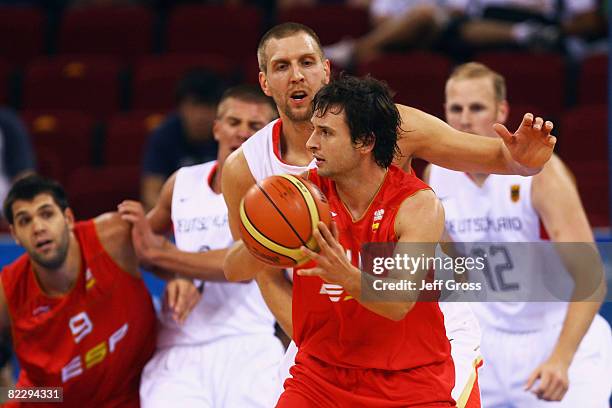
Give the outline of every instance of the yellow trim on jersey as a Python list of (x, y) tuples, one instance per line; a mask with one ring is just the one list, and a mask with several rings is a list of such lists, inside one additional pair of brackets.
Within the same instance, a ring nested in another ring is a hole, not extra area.
[(457, 402), (457, 408), (465, 408), (470, 396), (477, 378), (477, 370), (482, 361), (482, 356), (478, 356), (473, 362), (473, 370), (468, 379), (467, 383), (462, 392)]
[(261, 244), (272, 251), (292, 259), (298, 264), (302, 263), (307, 260), (305, 256), (300, 249), (293, 249), (282, 246), (272, 241), (259, 232), (251, 223), (246, 214), (244, 207), (244, 199), (242, 199), (240, 205), (240, 218), (243, 225), (250, 235)]

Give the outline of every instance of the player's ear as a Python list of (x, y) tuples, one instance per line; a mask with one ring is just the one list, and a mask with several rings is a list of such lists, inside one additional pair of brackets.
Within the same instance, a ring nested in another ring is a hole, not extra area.
[(219, 141), (218, 134), (218, 129), (220, 125), (220, 123), (219, 119), (215, 119), (213, 123), (213, 136), (216, 141)]
[(265, 73), (260, 71), (259, 74), (259, 80), (260, 86), (265, 95), (270, 97), (272, 96), (269, 90), (266, 74)]
[(20, 241), (17, 236), (15, 231), (13, 225), (9, 225), (10, 233), (13, 239), (17, 245), (22, 246), (21, 242)]
[(74, 214), (71, 208), (66, 208), (64, 211), (64, 215), (67, 222), (70, 230), (73, 230), (74, 226), (75, 220)]
[(510, 110), (508, 102), (505, 100), (498, 104), (497, 121), (499, 123), (500, 123), (504, 124), (507, 120), (509, 114), (509, 110)]
[(324, 59), (323, 64), (324, 62), (325, 78), (325, 84), (327, 84), (330, 82), (331, 76), (331, 67), (329, 59)]

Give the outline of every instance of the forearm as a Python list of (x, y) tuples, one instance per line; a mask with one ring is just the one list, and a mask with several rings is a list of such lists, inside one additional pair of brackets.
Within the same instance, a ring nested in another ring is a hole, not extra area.
[(205, 281), (226, 281), (223, 269), (224, 259), (227, 253), (227, 249), (215, 250), (204, 252), (196, 252), (192, 253), (179, 250), (175, 245), (168, 242), (160, 248), (156, 248), (151, 251), (150, 260), (153, 267), (188, 278), (204, 280)]
[(355, 268), (358, 273), (355, 278), (351, 279), (350, 283), (345, 284), (344, 290), (364, 307), (374, 313), (391, 320), (398, 321), (403, 319), (410, 310), (414, 307), (416, 298), (418, 297), (418, 289), (411, 293), (413, 297), (404, 301), (396, 301), (396, 294), (386, 290), (380, 291), (376, 289), (375, 281), (380, 280), (388, 284), (400, 284), (399, 280), (387, 277), (385, 278), (379, 278), (362, 272)]
[(293, 337), (292, 312), (292, 285), (284, 275), (284, 270), (266, 269), (258, 272), (256, 276), (256, 281), (259, 287), (263, 297), (268, 307), (285, 333), (291, 338)]
[(258, 271), (261, 270), (266, 266), (249, 253), (249, 252), (242, 242), (242, 240), (237, 240), (231, 248), (229, 248), (223, 264), (223, 268), (225, 276), (228, 281), (242, 281), (254, 279)]
[(564, 361), (567, 365), (571, 364), (573, 358), (584, 336), (588, 330), (601, 305), (601, 302), (570, 302), (568, 308), (561, 332), (551, 355)]

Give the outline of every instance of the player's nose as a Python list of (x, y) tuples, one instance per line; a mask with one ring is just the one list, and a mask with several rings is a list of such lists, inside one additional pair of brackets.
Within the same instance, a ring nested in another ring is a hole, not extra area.
[(295, 82), (303, 81), (304, 77), (301, 67), (297, 64), (292, 64), (291, 67), (291, 80)]

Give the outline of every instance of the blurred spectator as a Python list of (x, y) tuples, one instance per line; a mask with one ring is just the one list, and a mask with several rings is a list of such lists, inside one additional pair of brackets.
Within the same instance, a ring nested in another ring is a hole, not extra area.
[(198, 69), (190, 72), (179, 81), (176, 92), (177, 105), (177, 112), (170, 114), (167, 118), (150, 136), (145, 147), (143, 163), (143, 174), (141, 188), (142, 202), (147, 210), (153, 207), (156, 202), (164, 181), (179, 168), (212, 160), (217, 156), (217, 146), (212, 134), (212, 126), (216, 116), (216, 105), (222, 88), (219, 78), (209, 72)]
[(27, 130), (17, 115), (11, 110), (4, 108), (0, 108), (0, 202), (3, 202), (9, 189), (11, 184), (17, 179), (33, 172), (35, 168), (34, 155)]
[(458, 35), (465, 44), (471, 47), (505, 46), (554, 51), (566, 49), (574, 56), (579, 56), (585, 52), (587, 42), (605, 33), (605, 19), (596, 0), (467, 0), (465, 7), (466, 12), (470, 17), (458, 30)]
[(353, 64), (363, 63), (375, 58), (381, 53), (392, 48), (429, 48), (438, 38), (448, 25), (452, 16), (459, 13), (459, 7), (455, 4), (456, 0), (370, 0), (370, 11), (373, 28), (367, 35), (357, 39), (346, 39), (338, 43), (325, 48), (325, 54), (335, 64), (343, 68)]
[(285, 9), (295, 7), (314, 6), (324, 4), (346, 4), (350, 6), (361, 6), (365, 7), (369, 4), (371, 0), (277, 0), (277, 7), (281, 9)]

